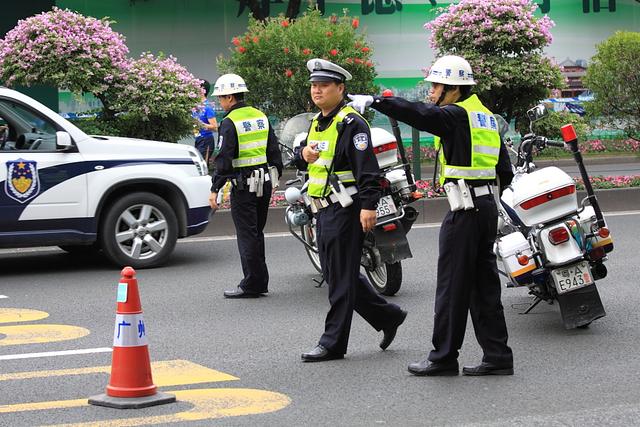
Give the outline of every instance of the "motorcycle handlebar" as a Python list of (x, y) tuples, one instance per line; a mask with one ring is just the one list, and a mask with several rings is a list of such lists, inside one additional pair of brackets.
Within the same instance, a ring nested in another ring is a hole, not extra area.
[(553, 140), (547, 140), (547, 145), (550, 146), (554, 147), (563, 148), (565, 147), (565, 143), (561, 141)]

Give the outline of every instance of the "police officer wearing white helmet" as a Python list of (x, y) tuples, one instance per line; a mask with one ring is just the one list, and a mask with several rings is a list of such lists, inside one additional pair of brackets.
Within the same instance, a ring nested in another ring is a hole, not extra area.
[(497, 211), (491, 187), (498, 177), (502, 188), (509, 184), (513, 175), (506, 150), (500, 139), (496, 119), (471, 91), (475, 83), (471, 67), (465, 59), (457, 56), (443, 56), (435, 62), (425, 80), (431, 82), (429, 97), (431, 103), (412, 102), (396, 97), (381, 98), (364, 95), (350, 95), (353, 107), (362, 112), (368, 106), (420, 130), (434, 134), (440, 168), (439, 184), (445, 187), (451, 207), (444, 219), (440, 230), (433, 340), (433, 349), (426, 360), (410, 364), (407, 369), (415, 376), (459, 375), (458, 357), (465, 333), (467, 318), (470, 311), (476, 337), (484, 353), (481, 363), (476, 366), (464, 366), (464, 375), (513, 375), (513, 355), (507, 343), (508, 335), (500, 297), (501, 291), (493, 245), (497, 230)]
[(311, 98), (320, 111), (312, 120), (307, 139), (297, 151), (295, 159), (298, 168), (309, 172), (308, 194), (317, 222), (317, 239), (323, 277), (328, 282), (330, 307), (325, 323), (325, 330), (316, 347), (301, 356), (303, 362), (318, 362), (343, 358), (347, 350), (352, 318), (354, 310), (378, 331), (383, 331), (383, 336), (379, 346), (384, 350), (390, 345), (407, 314), (396, 305), (386, 302), (372, 287), (366, 278), (359, 272), (364, 233), (371, 231), (376, 224), (376, 206), (381, 194), (378, 165), (372, 148), (369, 126), (366, 120), (352, 108), (344, 105), (345, 82), (351, 79), (351, 74), (343, 68), (326, 60), (316, 58), (308, 61), (307, 66), (310, 72)]
[(244, 94), (248, 89), (243, 79), (235, 74), (225, 74), (218, 78), (214, 86), (213, 96), (217, 96), (220, 104), (227, 114), (220, 124), (218, 144), (220, 151), (215, 160), (216, 169), (212, 179), (211, 194), (209, 200), (212, 209), (218, 209), (218, 194), (227, 181), (232, 181), (231, 200), (231, 212), (237, 235), (237, 241), (244, 277), (235, 289), (223, 291), (226, 298), (256, 298), (268, 292), (269, 275), (265, 259), (265, 248), (263, 231), (266, 221), (272, 190), (282, 172), (282, 161), (277, 139), (266, 115), (257, 109), (246, 105), (244, 101)]

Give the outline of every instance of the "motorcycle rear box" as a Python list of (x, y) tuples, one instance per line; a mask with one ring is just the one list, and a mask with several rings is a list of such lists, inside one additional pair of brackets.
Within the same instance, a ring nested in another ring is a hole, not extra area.
[(540, 223), (545, 223), (575, 213), (577, 209), (577, 199), (575, 182), (570, 176), (557, 167), (550, 166), (524, 175), (513, 184), (513, 201), (515, 210), (521, 220), (525, 225), (530, 226)]
[(372, 146), (380, 169), (384, 169), (396, 165), (398, 161), (398, 152), (396, 139), (391, 133), (381, 128), (371, 128)]
[[(531, 258), (532, 252), (529, 243), (521, 232), (515, 232), (501, 237), (497, 242), (497, 254), (502, 260), (506, 272), (512, 280), (515, 285), (525, 286), (532, 283), (533, 280), (531, 274), (537, 267), (535, 261)], [(529, 257), (527, 264), (523, 265), (519, 263), (517, 256), (525, 255)]]

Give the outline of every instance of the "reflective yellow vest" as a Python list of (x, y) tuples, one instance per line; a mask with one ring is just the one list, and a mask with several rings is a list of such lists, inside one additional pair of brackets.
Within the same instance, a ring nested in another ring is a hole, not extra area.
[(471, 166), (447, 165), (439, 136), (434, 138), (434, 147), (439, 151), (440, 173), (440, 186), (448, 178), (471, 180), (488, 180), (495, 179), (496, 175), (495, 167), (498, 162), (500, 147), (500, 139), (497, 122), (493, 115), (480, 101), (475, 94), (465, 100), (454, 104), (465, 109), (468, 115), (471, 134)]
[[(320, 152), (319, 157), (314, 163), (309, 163), (308, 168), (309, 176), (308, 195), (315, 197), (326, 197), (331, 191), (331, 186), (327, 183), (328, 171), (332, 164), (339, 136), (337, 127), (338, 123), (342, 122), (347, 115), (351, 113), (359, 114), (351, 107), (345, 106), (335, 115), (330, 125), (324, 131), (317, 131), (319, 114), (313, 119), (307, 139), (307, 146), (317, 142), (317, 148)], [(351, 170), (333, 171), (344, 184), (357, 182)]]
[(232, 164), (234, 168), (240, 168), (259, 165), (267, 163), (267, 144), (269, 129), (269, 123), (267, 117), (259, 110), (249, 106), (245, 106), (231, 111), (226, 117), (231, 120), (235, 127), (238, 139), (238, 157), (232, 160)]

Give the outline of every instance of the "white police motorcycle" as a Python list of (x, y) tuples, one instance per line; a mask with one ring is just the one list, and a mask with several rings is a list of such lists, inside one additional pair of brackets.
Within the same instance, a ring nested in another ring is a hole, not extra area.
[(566, 143), (551, 140), (533, 133), (532, 124), (548, 115), (544, 105), (539, 105), (526, 112), (530, 122), (530, 133), (524, 136), (516, 150), (508, 138), (505, 142), (507, 146), (516, 156), (515, 174), (511, 185), (502, 193), (499, 210), (498, 235), (494, 251), (505, 267), (502, 273), (510, 280), (506, 287), (527, 287), (535, 299), (523, 314), (529, 313), (540, 301), (558, 302), (564, 325), (567, 329), (586, 327), (593, 321), (606, 315), (595, 282), (607, 276), (607, 270), (604, 264), (613, 248), (612, 239), (592, 188), (578, 148), (575, 132), (570, 124), (562, 128), (563, 138), (571, 150), (577, 163), (588, 195), (578, 204), (575, 181), (567, 174), (555, 166), (537, 169), (532, 159), (534, 150), (540, 151), (550, 146), (563, 148)]
[[(371, 128), (372, 144), (382, 175), (383, 196), (380, 200), (377, 209), (377, 224), (372, 232), (366, 233), (361, 260), (361, 264), (374, 288), (383, 295), (394, 295), (400, 289), (402, 281), (402, 269), (401, 260), (413, 257), (406, 236), (418, 215), (416, 209), (408, 205), (422, 196), (416, 192), (415, 182), (401, 144), (401, 138), (397, 124), (392, 121), (395, 136), (381, 128)], [(297, 178), (286, 182), (289, 187), (285, 192), (285, 197), (289, 205), (286, 210), (285, 218), (292, 235), (303, 244), (306, 252), (314, 268), (321, 274), (321, 267), (316, 238), (316, 223), (306, 191), (306, 172), (297, 170)], [(306, 133), (314, 114), (305, 113), (292, 118), (286, 123), (280, 136), (281, 143), (286, 147), (298, 147), (306, 138)], [(300, 187), (290, 186), (299, 182)], [(286, 148), (282, 151), (291, 151)]]

